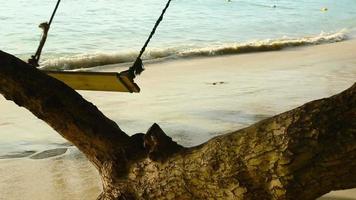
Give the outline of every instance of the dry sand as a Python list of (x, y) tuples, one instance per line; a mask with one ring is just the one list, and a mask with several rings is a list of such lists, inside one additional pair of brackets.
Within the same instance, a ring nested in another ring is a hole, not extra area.
[[(168, 61), (146, 65), (147, 70), (136, 80), (143, 91), (139, 94), (131, 94), (100, 92), (79, 92), (86, 98), (94, 103), (109, 117), (118, 123), (122, 129), (132, 134), (146, 131), (153, 122), (160, 124), (167, 133), (180, 143), (190, 146), (199, 144), (218, 134), (229, 132), (249, 125), (259, 120), (293, 108), (309, 101), (338, 93), (350, 86), (356, 81), (356, 40), (350, 40), (345, 42), (291, 49), (275, 52), (256, 53), (206, 58), (199, 58)], [(33, 160), (29, 157), (8, 159), (0, 159), (0, 199), (94, 199), (100, 191), (100, 180), (94, 168), (72, 147), (64, 147), (65, 140), (60, 137), (44, 123), (37, 119), (29, 112), (0, 97), (0, 109), (2, 114), (0, 118), (0, 149), (3, 154), (9, 154), (13, 151), (22, 151), (26, 157), (35, 152), (59, 148), (69, 148), (69, 151), (60, 150), (62, 154), (55, 154), (56, 150), (38, 154), (40, 159)], [(341, 191), (325, 195), (324, 200), (345, 200), (356, 199), (356, 190)], [(113, 65), (95, 68), (98, 71), (122, 71), (121, 67)], [(47, 158), (42, 155), (50, 155), (55, 157)]]

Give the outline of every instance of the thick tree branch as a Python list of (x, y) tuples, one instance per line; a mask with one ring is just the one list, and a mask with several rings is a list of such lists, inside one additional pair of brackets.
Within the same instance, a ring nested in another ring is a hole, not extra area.
[(61, 82), (45, 74), (13, 56), (1, 51), (0, 52), (0, 92), (6, 99), (14, 101), (18, 105), (26, 108), (31, 111), (34, 115), (46, 122), (65, 138), (76, 146), (99, 168), (107, 160), (113, 159), (112, 156), (118, 153), (125, 154), (128, 149), (132, 149), (130, 139), (114, 122), (106, 117), (92, 104), (88, 102), (80, 95), (72, 89)]
[(94, 106), (86, 101), (77, 93), (62, 83), (46, 75), (8, 54), (0, 51), (0, 93), (20, 106), (24, 106), (41, 119), (45, 121), (63, 136), (74, 144), (97, 166), (103, 181), (103, 192), (97, 199), (182, 199), (314, 199), (332, 190), (356, 187), (356, 84), (347, 90), (332, 97), (311, 102), (292, 110), (262, 121), (244, 129), (214, 138), (198, 147), (184, 148), (173, 141), (155, 124), (146, 134), (137, 134), (131, 137), (122, 132), (116, 124), (107, 118)]

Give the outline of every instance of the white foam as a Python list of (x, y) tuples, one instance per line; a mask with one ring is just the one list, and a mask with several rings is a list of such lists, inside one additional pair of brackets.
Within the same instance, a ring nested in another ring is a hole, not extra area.
[[(175, 47), (177, 48), (152, 49), (146, 52), (143, 56), (143, 60), (152, 60), (166, 58), (180, 58), (202, 56), (214, 56), (221, 55), (245, 53), (281, 50), (285, 48), (309, 45), (314, 45), (337, 42), (347, 39), (347, 30), (344, 29), (334, 33), (324, 33), (314, 36), (296, 38), (284, 37), (277, 39), (256, 40), (243, 43), (230, 43), (217, 46), (210, 46), (202, 48), (190, 48), (190, 49)], [(40, 64), (46, 69), (61, 69), (70, 70), (84, 68), (88, 68), (110, 64), (115, 64), (132, 62), (136, 59), (137, 52), (129, 51), (131, 52), (119, 53), (106, 53), (84, 54), (73, 56), (63, 57), (47, 60)]]

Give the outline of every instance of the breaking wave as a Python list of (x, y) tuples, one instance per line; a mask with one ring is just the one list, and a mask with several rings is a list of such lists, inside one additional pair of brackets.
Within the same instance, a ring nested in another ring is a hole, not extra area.
[[(213, 56), (234, 54), (281, 50), (286, 48), (293, 47), (339, 42), (347, 39), (347, 35), (345, 30), (334, 33), (322, 33), (319, 35), (310, 37), (294, 38), (285, 37), (278, 39), (274, 39), (260, 40), (243, 43), (237, 43), (218, 45), (202, 48), (178, 48), (152, 49), (143, 55), (143, 59), (147, 61), (149, 60), (153, 60), (169, 58), (181, 58), (205, 56)], [(51, 59), (44, 61), (41, 65), (46, 69), (64, 69), (68, 70), (84, 68), (88, 68), (111, 64), (116, 64), (133, 62), (137, 56), (137, 52), (129, 52), (125, 53), (110, 53), (112, 54), (105, 53), (87, 54)]]

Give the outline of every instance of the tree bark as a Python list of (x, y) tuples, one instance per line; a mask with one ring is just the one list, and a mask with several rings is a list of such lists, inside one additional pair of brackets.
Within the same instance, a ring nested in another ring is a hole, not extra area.
[(192, 148), (183, 147), (173, 141), (155, 124), (144, 134), (137, 134), (130, 137), (125, 133), (112, 121), (103, 115), (95, 106), (84, 99), (75, 91), (56, 79), (50, 77), (13, 56), (0, 51), (0, 92), (4, 97), (29, 110), (36, 116), (46, 122), (65, 138), (79, 148), (97, 168), (102, 178), (103, 191), (98, 198), (104, 200), (133, 199), (177, 199), (181, 200), (220, 199), (314, 199), (332, 190), (352, 188), (356, 186), (356, 84), (343, 92), (331, 97), (311, 102), (297, 108), (262, 121), (244, 129), (213, 138), (205, 143)]

